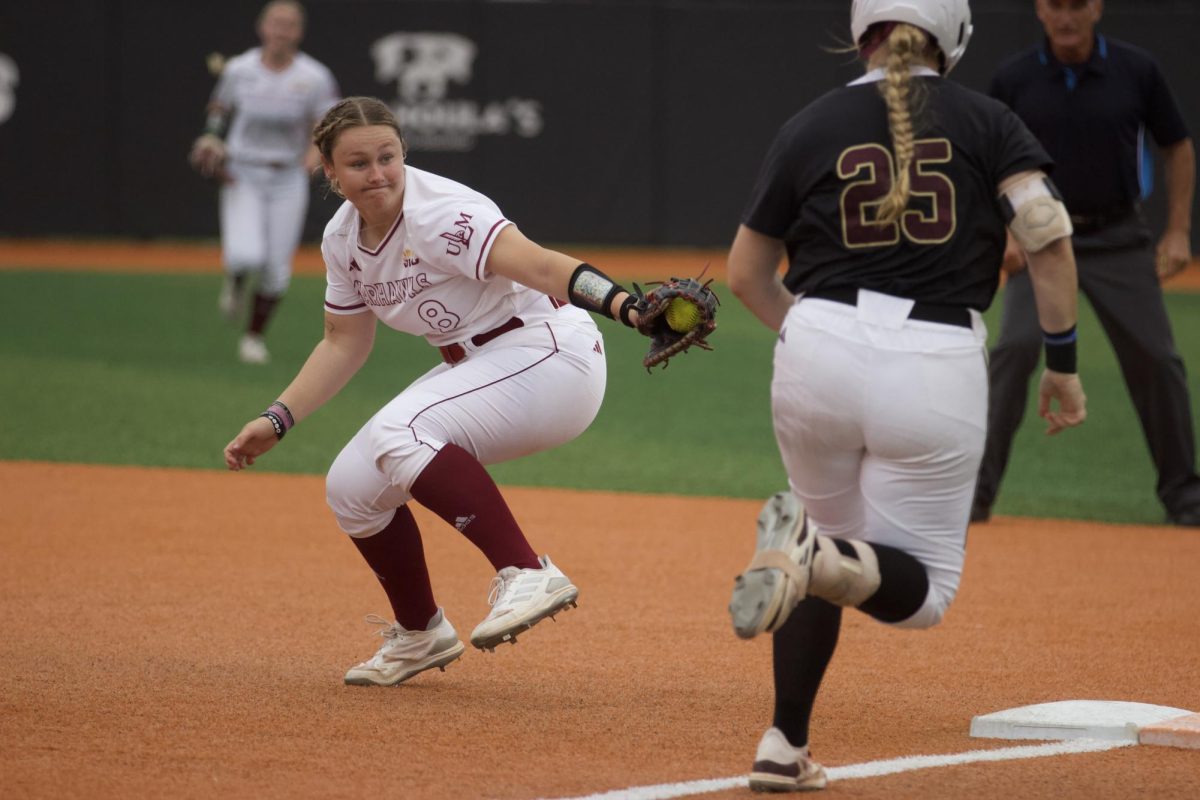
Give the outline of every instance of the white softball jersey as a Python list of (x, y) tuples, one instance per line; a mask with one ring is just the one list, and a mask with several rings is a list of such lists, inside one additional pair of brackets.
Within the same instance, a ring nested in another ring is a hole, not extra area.
[[(364, 425), (336, 458), (327, 478), (327, 498), (341, 529), (352, 536), (370, 536), (388, 525), (397, 507), (411, 499), (410, 487), (445, 443), (457, 444), (486, 465), (545, 450), (569, 442), (587, 429), (599, 409), (607, 380), (603, 340), (589, 313), (487, 270), (487, 258), (500, 232), (511, 223), (488, 197), (454, 181), (408, 166), (402, 211), (377, 248), (366, 248), (359, 242), (360, 215), (351, 203), (345, 203), (327, 225), (321, 248), (327, 265), (326, 312), (340, 315), (370, 312), (390, 328), (423, 337), (434, 347), (458, 346), (463, 360), (438, 364), (398, 395)], [(488, 334), (505, 328), (509, 331), (492, 337)]]
[(311, 143), (313, 124), (338, 100), (338, 88), (330, 70), (305, 53), (298, 53), (287, 68), (276, 72), (263, 64), (261, 48), (255, 47), (230, 60), (222, 72), (212, 96), (212, 102), (234, 113), (225, 142), (230, 160), (259, 164), (298, 164)]
[(260, 292), (269, 296), (282, 296), (290, 284), (293, 257), (300, 242), (309, 201), (309, 178), (303, 167), (303, 158), (312, 140), (313, 126), (338, 99), (338, 88), (330, 70), (308, 55), (298, 52), (289, 67), (276, 72), (262, 63), (262, 48), (254, 48), (230, 60), (219, 78), (210, 101), (233, 114), (226, 140), (228, 182), (221, 187), (219, 204), (223, 262), (228, 273), (242, 273), (261, 270)]

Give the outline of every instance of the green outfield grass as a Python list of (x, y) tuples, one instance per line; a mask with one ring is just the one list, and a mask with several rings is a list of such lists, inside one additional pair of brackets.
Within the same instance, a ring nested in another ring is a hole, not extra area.
[[(221, 449), (246, 420), (266, 406), (288, 382), (321, 334), (323, 278), (298, 277), (268, 335), (274, 363), (266, 367), (246, 367), (234, 359), (238, 330), (219, 319), (214, 306), (220, 279), (212, 275), (130, 275), (66, 272), (0, 271), (0, 458), (222, 469)], [(665, 371), (649, 375), (639, 366), (646, 340), (617, 325), (603, 324), (609, 360), (609, 385), (604, 407), (588, 432), (570, 445), (492, 469), (503, 484), (757, 498), (779, 489), (785, 481), (771, 430), (768, 385), (773, 337), (720, 286), (724, 300), (714, 352), (693, 352), (674, 360)], [(996, 513), (1149, 523), (1162, 522), (1149, 455), (1111, 351), (1085, 302), (1081, 319), (1081, 366), (1089, 399), (1090, 418), (1084, 427), (1050, 439), (1032, 412), (1021, 431)], [(296, 430), (255, 468), (282, 472), (322, 474), (342, 445), (375, 410), (417, 376), (438, 362), (437, 352), (415, 338), (382, 331), (370, 362), (342, 393)], [(1172, 294), (1167, 297), (1180, 350), (1193, 370), (1200, 361), (1200, 294)], [(1197, 386), (1191, 382), (1193, 407), (1199, 417)]]

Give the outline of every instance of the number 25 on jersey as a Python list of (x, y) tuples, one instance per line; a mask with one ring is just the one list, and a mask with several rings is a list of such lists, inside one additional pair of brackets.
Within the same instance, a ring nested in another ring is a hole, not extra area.
[(840, 198), (840, 212), (844, 245), (848, 248), (878, 247), (897, 244), (902, 236), (914, 244), (939, 244), (951, 239), (956, 226), (954, 185), (947, 176), (933, 169), (933, 165), (949, 163), (952, 151), (949, 140), (941, 138), (914, 141), (914, 156), (909, 168), (912, 194), (910, 206), (896, 223), (876, 224), (873, 220), (880, 202), (889, 190), (894, 172), (894, 160), (890, 151), (875, 143), (854, 146), (844, 151), (837, 162), (838, 178), (849, 181)]

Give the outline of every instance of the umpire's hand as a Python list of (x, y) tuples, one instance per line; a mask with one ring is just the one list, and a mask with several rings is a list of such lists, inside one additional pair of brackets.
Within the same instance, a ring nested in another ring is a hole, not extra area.
[(1017, 242), (1010, 231), (1007, 236), (1006, 245), (1001, 267), (1003, 274), (1010, 275), (1020, 272), (1026, 268), (1028, 258), (1024, 250)]
[(1188, 233), (1175, 230), (1167, 230), (1159, 241), (1156, 251), (1156, 270), (1160, 281), (1171, 277), (1184, 269), (1190, 261), (1191, 253)]

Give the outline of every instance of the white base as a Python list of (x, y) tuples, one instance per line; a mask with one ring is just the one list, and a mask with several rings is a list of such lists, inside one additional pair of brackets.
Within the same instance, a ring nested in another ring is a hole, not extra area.
[(1025, 706), (973, 717), (970, 727), (970, 736), (980, 738), (1055, 740), (1090, 739), (1138, 742), (1139, 727), (1194, 713), (1183, 709), (1132, 702), (1085, 700), (1070, 700)]

